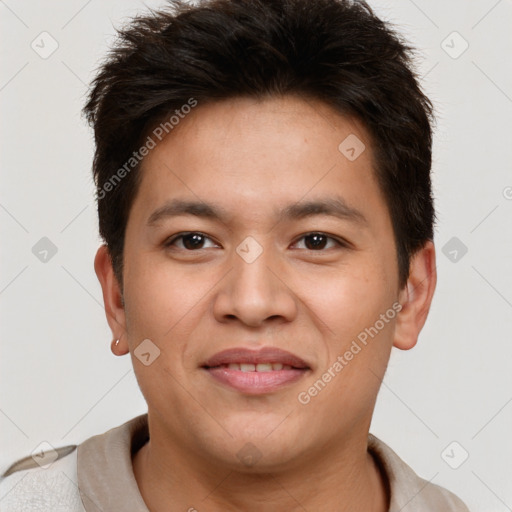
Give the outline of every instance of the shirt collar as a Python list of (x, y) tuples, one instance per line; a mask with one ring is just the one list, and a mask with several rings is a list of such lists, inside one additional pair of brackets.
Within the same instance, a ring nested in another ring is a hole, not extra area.
[[(132, 510), (138, 512), (149, 512), (140, 493), (133, 471), (132, 456), (149, 440), (148, 417), (147, 413), (136, 417), (119, 426), (99, 435), (89, 438), (78, 446), (78, 457), (77, 468), (79, 489), (86, 512), (95, 512), (109, 510)], [(422, 506), (421, 510), (426, 512), (439, 510), (436, 506), (446, 504), (446, 496), (452, 494), (447, 491), (418, 477), (410, 467), (402, 461), (394, 451), (372, 434), (368, 434), (368, 450), (374, 458), (389, 485), (390, 499), (390, 512), (402, 510), (408, 503), (414, 501), (414, 507)]]

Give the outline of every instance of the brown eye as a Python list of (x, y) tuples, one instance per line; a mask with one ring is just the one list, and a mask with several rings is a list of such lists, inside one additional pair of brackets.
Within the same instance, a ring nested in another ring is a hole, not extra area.
[(343, 244), (332, 237), (326, 234), (322, 233), (310, 233), (303, 236), (299, 241), (304, 240), (304, 248), (308, 250), (320, 251), (326, 248), (330, 248), (338, 246), (343, 246)]
[(202, 248), (202, 247), (204, 243), (204, 236), (199, 234), (189, 234), (191, 235), (186, 235), (182, 237), (184, 247), (191, 250), (195, 249)]
[[(190, 251), (206, 248), (204, 246), (207, 240), (212, 240), (204, 234), (197, 232), (191, 232), (189, 233), (184, 233), (173, 237), (165, 243), (165, 247), (176, 247), (180, 249), (184, 249)], [(180, 241), (182, 243), (176, 243)]]
[(320, 234), (312, 234), (305, 237), (306, 243), (306, 247), (313, 250), (318, 249), (322, 249), (326, 246), (328, 238), (327, 236)]

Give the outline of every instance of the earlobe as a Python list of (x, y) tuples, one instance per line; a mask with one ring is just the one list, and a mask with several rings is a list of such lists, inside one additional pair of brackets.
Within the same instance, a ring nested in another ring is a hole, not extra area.
[(400, 293), (399, 298), (402, 308), (396, 319), (394, 341), (393, 346), (403, 350), (408, 350), (414, 347), (417, 342), (419, 334), (425, 323), (431, 304), (436, 285), (437, 279), (435, 256), (435, 248), (432, 241), (428, 241), (411, 259), (410, 270), (408, 281)]
[(119, 356), (127, 354), (129, 351), (127, 344), (123, 343), (121, 343), (121, 339), (117, 339), (117, 340), (113, 339), (111, 343), (111, 350), (114, 355)]
[(94, 264), (95, 271), (102, 288), (103, 297), (106, 316), (114, 338), (111, 345), (112, 352), (116, 355), (122, 355), (129, 352), (129, 348), (126, 339), (126, 328), (124, 305), (119, 284), (113, 270), (112, 263), (108, 248), (105, 244), (102, 244), (98, 250), (95, 257)]

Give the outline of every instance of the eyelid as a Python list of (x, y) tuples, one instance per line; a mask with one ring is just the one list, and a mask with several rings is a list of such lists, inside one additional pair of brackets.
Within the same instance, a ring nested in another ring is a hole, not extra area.
[[(205, 238), (210, 240), (216, 244), (216, 245), (220, 245), (211, 237), (202, 232), (198, 231), (186, 231), (184, 232), (180, 232), (173, 235), (165, 239), (163, 243), (163, 247), (171, 247), (175, 241), (185, 236), (195, 234), (200, 235)], [(187, 250), (187, 252), (195, 252), (191, 250)], [(203, 248), (197, 250), (197, 251), (201, 250)]]
[[(302, 234), (294, 240), (292, 246), (296, 244), (301, 240), (309, 236), (316, 235), (324, 236), (333, 241), (340, 247), (349, 248), (353, 246), (349, 242), (341, 238), (322, 231), (311, 231)], [(215, 245), (221, 245), (212, 238), (212, 237), (200, 231), (186, 231), (177, 233), (165, 239), (163, 243), (164, 248), (171, 247), (175, 241), (188, 235), (197, 234), (213, 242)], [(200, 248), (195, 250), (184, 249), (188, 252), (197, 252), (205, 248)], [(325, 250), (321, 249), (319, 250), (308, 250), (312, 252), (325, 252)]]
[[(326, 237), (329, 239), (334, 241), (339, 247), (350, 248), (351, 244), (347, 241), (342, 238), (338, 237), (322, 231), (311, 231), (306, 233), (302, 234), (297, 238), (295, 240), (292, 245), (294, 245), (304, 238), (313, 235), (321, 235)], [(326, 252), (323, 250), (319, 250), (315, 251), (311, 250), (311, 252)]]

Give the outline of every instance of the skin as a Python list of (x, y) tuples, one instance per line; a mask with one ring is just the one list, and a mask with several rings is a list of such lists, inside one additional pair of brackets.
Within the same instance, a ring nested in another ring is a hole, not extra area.
[[(406, 350), (414, 346), (426, 319), (436, 284), (435, 247), (430, 241), (412, 258), (408, 285), (399, 289), (396, 250), (389, 212), (374, 175), (370, 137), (358, 121), (343, 117), (321, 102), (289, 97), (262, 100), (234, 99), (197, 106), (143, 161), (142, 182), (128, 218), (124, 251), (123, 302), (105, 245), (98, 249), (94, 267), (102, 286), (107, 318), (118, 345), (112, 349), (118, 355), (130, 353), (138, 382), (148, 405), (150, 440), (133, 458), (134, 473), (141, 493), (151, 512), (170, 510), (227, 511), (259, 511), (306, 510), (382, 512), (389, 509), (386, 482), (367, 449), (367, 438), (376, 398), (393, 346)], [(300, 356), (311, 368), (300, 380), (266, 395), (247, 395), (217, 383), (199, 366), (220, 350), (241, 346), (253, 349), (274, 345)], [(366, 328), (371, 326), (398, 301), (403, 308), (306, 406), (298, 401), (298, 393), (308, 390)], [(275, 216), (288, 205), (336, 195), (364, 215), (365, 222), (324, 215), (280, 220)], [(186, 215), (163, 219), (150, 229), (146, 222), (153, 211), (172, 198), (212, 203), (225, 209), (227, 217), (221, 221)], [(148, 337), (160, 349), (160, 356), (147, 367), (134, 356), (134, 349)], [(355, 134), (367, 147), (356, 160), (350, 161), (337, 148), (349, 134)], [(174, 234), (193, 231), (207, 235), (201, 249), (187, 249), (180, 238), (167, 248), (163, 244)], [(248, 235), (256, 239), (264, 252), (249, 264), (235, 250)], [(236, 455), (248, 442), (255, 446), (260, 459), (249, 467)], [(311, 246), (310, 231), (329, 235), (320, 249)], [(334, 240), (346, 240), (346, 246), (338, 245)]]

